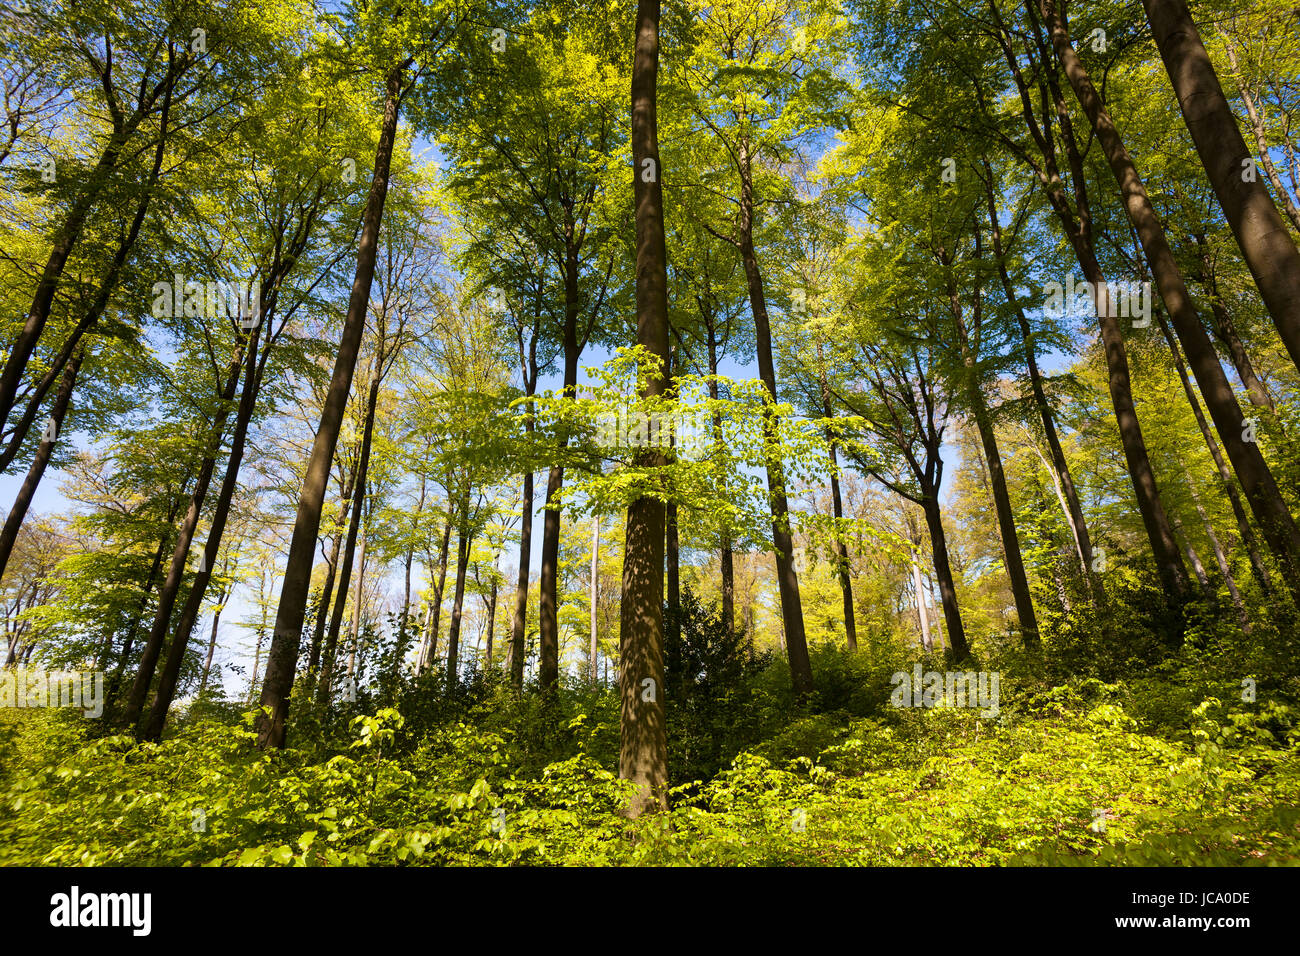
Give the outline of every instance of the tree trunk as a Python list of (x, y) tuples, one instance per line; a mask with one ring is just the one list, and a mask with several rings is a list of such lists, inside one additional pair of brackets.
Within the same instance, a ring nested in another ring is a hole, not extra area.
[(336, 659), (338, 641), (349, 595), (351, 576), (367, 491), (368, 464), (372, 446), (373, 429), (380, 382), (382, 357), (382, 343), (375, 358), (372, 378), (368, 389), (362, 439), (358, 457), (354, 497), (338, 580), (337, 592), (324, 647), (320, 682), (318, 690), (321, 700), (328, 702), (332, 688), (333, 676), (337, 670)]
[[(533, 473), (524, 473), (521, 512), (521, 529), (518, 570), (513, 609), (510, 653), (510, 682), (516, 694), (522, 693), (524, 677), (525, 642), (527, 618), (527, 602), (529, 586), (533, 514)], [(527, 431), (532, 432), (531, 418), (526, 424)]]
[[(666, 810), (668, 777), (665, 708), (663, 601), (664, 575), (665, 507), (661, 500), (645, 495), (629, 505), (626, 526), (621, 608), (619, 681), (621, 702), (620, 776), (637, 787), (626, 813), (634, 818), (649, 810)], [(631, 132), (635, 205), (637, 342), (666, 366), (669, 359), (669, 329), (665, 240), (660, 161), (657, 138), (656, 93), (658, 63), (660, 0), (638, 0), (631, 88)], [(669, 383), (663, 374), (647, 378), (642, 394), (647, 397), (661, 395)], [(639, 457), (648, 465), (663, 465), (663, 455), (649, 448)]]
[(364, 576), (365, 575), (367, 538), (363, 527), (358, 548), (358, 570), (356, 586), (353, 602), (353, 611), (349, 635), (349, 657), (347, 674), (350, 686), (355, 690), (355, 680), (357, 671), (356, 662), (363, 624)]
[(435, 584), (430, 627), (424, 646), (425, 653), (419, 663), (418, 672), (422, 673), (424, 669), (431, 666), (436, 658), (436, 651), (440, 626), (441, 608), (448, 568), (449, 546), (452, 524), (451, 512), (449, 507), (440, 549), (438, 568), (438, 577)]
[(1193, 236), (1196, 243), (1196, 259), (1198, 266), (1195, 277), (1203, 288), (1210, 302), (1215, 334), (1226, 348), (1241, 382), (1252, 404), (1268, 412), (1271, 417), (1276, 411), (1274, 400), (1258, 376), (1219, 293), (1210, 251), (1203, 232)]
[[(201, 679), (197, 697), (202, 699), (208, 684), (217, 641), (219, 625), (223, 604), (219, 604), (213, 613), (212, 626)], [(229, 594), (228, 590), (220, 594), (220, 600), (224, 603)]]
[[(558, 574), (561, 518), (559, 500), (565, 470), (559, 465), (552, 465), (548, 476), (539, 579), (539, 686), (544, 696), (553, 693), (559, 683)], [(573, 224), (569, 222), (568, 227), (564, 284), (565, 292), (565, 323), (563, 333), (563, 386), (566, 397), (576, 399), (577, 374), (580, 351), (577, 332), (577, 320), (580, 307), (578, 265), (578, 245), (573, 236)], [(559, 438), (561, 451), (567, 443), (567, 435), (561, 434)]]
[(588, 675), (589, 683), (595, 686), (597, 681), (598, 646), (597, 609), (599, 574), (600, 515), (594, 515), (591, 561), (590, 610), (589, 656)]
[[(783, 466), (770, 449), (776, 437), (770, 410), (765, 425), (765, 438), (769, 446), (766, 469), (773, 518), (772, 526), (775, 563), (781, 602), (783, 627), (793, 686), (797, 696), (802, 698), (812, 692), (813, 681), (806, 641), (797, 574), (795, 567)], [(748, 153), (742, 143), (740, 164), (741, 182), (739, 244), (755, 326), (756, 350), (761, 378), (773, 403), (778, 400), (769, 324), (762, 278), (752, 241), (753, 214), (752, 175)]]
[[(1115, 310), (1107, 295), (1094, 296), (1102, 347), (1107, 366), (1109, 390), (1128, 470), (1165, 599), (1179, 609), (1189, 593), (1187, 572), (1161, 500), (1134, 405), (1127, 355)], [(1087, 282), (1095, 289), (1105, 289), (1105, 276), (1095, 256), (1091, 214), (1083, 156), (1075, 137), (1069, 111), (1057, 79), (1054, 57), (1034, 65), (1043, 85), (1039, 90), (1046, 122), (1055, 114), (1069, 167), (1068, 176), (1074, 191), (1075, 210), (1070, 207), (1056, 161), (1056, 148), (1049, 125), (1046, 135), (1033, 113), (1031, 93), (1015, 59), (1015, 45), (999, 20), (1000, 41), (1019, 90), (1025, 122), (1044, 161), (1035, 170), (1046, 199), (1059, 220)], [(1026, 10), (1037, 29), (1037, 4), (1026, 2)], [(998, 17), (997, 5), (990, 5), (990, 13)]]
[(468, 503), (462, 509), (460, 526), (458, 530), (458, 544), (455, 587), (447, 647), (447, 686), (449, 695), (458, 685), (458, 663), (459, 643), (466, 579), (473, 536), (469, 526)]
[[(720, 543), (721, 609), (723, 622), (729, 643), (735, 640), (734, 587), (734, 557), (730, 534), (724, 529)], [(710, 380), (708, 386), (710, 397), (716, 403), (719, 398), (718, 382), (712, 376), (717, 376), (719, 367), (716, 336), (712, 319), (706, 316), (707, 343)], [(723, 437), (721, 415), (716, 410), (712, 417), (712, 425), (718, 456), (724, 456), (728, 454)]]
[(948, 640), (954, 663), (959, 663), (970, 658), (971, 654), (966, 638), (957, 599), (954, 580), (949, 560), (936, 490), (926, 490), (923, 508), (931, 542), (934, 569), (939, 588), (942, 608), (948, 632)]
[(915, 543), (909, 549), (914, 589), (916, 598), (916, 605), (921, 632), (922, 644), (925, 651), (929, 654), (933, 649), (933, 643), (927, 607), (926, 590)]
[(407, 62), (388, 73), (384, 113), (376, 155), (372, 184), (365, 210), (358, 248), (357, 266), (336, 362), (305, 474), (278, 607), (260, 705), (271, 708), (258, 719), (258, 743), (263, 748), (284, 746), (289, 699), (294, 680), (325, 491), (363, 334), (375, 268), (379, 234)]
[(1239, 495), (1235, 481), (1225, 461), (1207, 422), (1173, 335), (1164, 319), (1162, 310), (1155, 310), (1155, 315), (1165, 339), (1169, 346), (1171, 356), (1200, 431), (1217, 469), (1223, 489), (1231, 504), (1241, 541), (1247, 552), (1255, 576), (1265, 594), (1270, 594), (1272, 589), (1269, 574), (1258, 547), (1258, 543)]
[(1102, 588), (1093, 571), (1093, 547), (1076, 487), (1055, 426), (1054, 415), (1046, 396), (1042, 375), (1037, 362), (1032, 329), (1016, 295), (1007, 269), (992, 183), (991, 168), (986, 191), (994, 249), (1001, 284), (1008, 301), (1014, 306), (1026, 354), (1026, 364), (1032, 391), (1049, 449), (1057, 492), (1063, 503), (1065, 515), (1080, 559), (1084, 579), (1095, 593), (1099, 594)]
[(486, 667), (489, 671), (493, 666), (495, 631), (495, 619), (498, 596), (498, 587), (497, 570), (494, 563), (492, 580), (490, 586), (489, 595), (486, 608), (487, 618), (486, 653)]
[(1266, 306), (1294, 363), (1300, 368), (1300, 254), (1263, 181), (1251, 171), (1253, 160), (1185, 0), (1143, 0), (1144, 8), (1196, 150)]
[(668, 611), (673, 615), (675, 620), (681, 609), (680, 572), (680, 549), (677, 514), (677, 502), (669, 501), (665, 506), (666, 543), (665, 550), (666, 602)]
[[(836, 570), (842, 596), (843, 616), (846, 633), (846, 643), (849, 650), (855, 652), (857, 648), (856, 626), (847, 546), (842, 533), (843, 510), (838, 467), (836, 442), (833, 430), (828, 426), (825, 433), (828, 445), (833, 516), (835, 520), (834, 543)], [(823, 414), (827, 420), (834, 418), (826, 375), (823, 369), (819, 376), (819, 382)], [(822, 362), (822, 349), (819, 342), (817, 349), (818, 362)]]
[(1250, 622), (1243, 599), (1230, 566), (1226, 553), (1193, 485), (1191, 477), (1188, 473), (1187, 477), (1190, 494), (1214, 554), (1216, 563), (1228, 589), (1230, 597), (1238, 614), (1244, 633), (1250, 633)]

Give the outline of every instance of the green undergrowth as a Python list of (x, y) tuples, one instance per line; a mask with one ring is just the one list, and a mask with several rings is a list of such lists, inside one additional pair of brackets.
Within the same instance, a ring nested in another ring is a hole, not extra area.
[[(1226, 694), (1202, 698), (1176, 715), (1177, 689), (1169, 689), (1151, 720), (1151, 685), (1142, 685), (1143, 706), (1135, 706), (1132, 685), (1090, 679), (1005, 697), (997, 717), (957, 708), (879, 708), (865, 718), (843, 708), (798, 717), (732, 756), (709, 777), (680, 781), (671, 794), (672, 811), (629, 822), (622, 813), (629, 791), (616, 777), (617, 724), (606, 693), (600, 706), (576, 710), (582, 700), (490, 728), (468, 720), (450, 720), (418, 731), (393, 707), (351, 717), (336, 744), (264, 753), (255, 748), (250, 714), (236, 720), (192, 719), (159, 744), (139, 744), (124, 736), (95, 737), (93, 722), (53, 711), (0, 711), (0, 864), (9, 865), (1089, 865), (1294, 865), (1300, 862), (1300, 734), (1294, 709), (1272, 699), (1247, 702)], [(538, 722), (548, 720), (557, 753), (545, 760)]]

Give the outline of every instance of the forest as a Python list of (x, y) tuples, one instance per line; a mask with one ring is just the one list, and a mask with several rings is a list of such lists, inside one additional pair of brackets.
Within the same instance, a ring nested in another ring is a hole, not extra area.
[(0, 499), (0, 866), (1271, 866), (1300, 864), (1300, 138), (1300, 9), (1269, 0), (136, 0), (5, 0), (0, 7)]

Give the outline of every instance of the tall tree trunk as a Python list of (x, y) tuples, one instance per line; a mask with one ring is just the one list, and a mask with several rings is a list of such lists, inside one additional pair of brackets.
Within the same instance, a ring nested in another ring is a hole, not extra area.
[[(721, 603), (722, 620), (729, 642), (734, 641), (735, 633), (734, 588), (734, 563), (733, 548), (730, 533), (724, 529), (721, 535), (720, 548)], [(710, 379), (708, 385), (710, 397), (716, 403), (719, 399), (719, 388), (715, 377), (719, 374), (718, 346), (712, 317), (706, 317), (708, 358)], [(724, 439), (720, 412), (715, 411), (712, 417), (712, 426), (718, 455), (722, 457), (728, 454)]]
[(591, 560), (590, 611), (589, 657), (588, 672), (589, 683), (594, 686), (597, 682), (598, 646), (597, 607), (599, 576), (600, 515), (594, 515)]
[(924, 650), (928, 653), (934, 649), (928, 611), (927, 590), (922, 572), (918, 550), (921, 541), (919, 529), (911, 512), (907, 512), (905, 517), (908, 531), (910, 560), (919, 622)]
[(485, 665), (488, 670), (492, 669), (494, 653), (495, 629), (495, 620), (499, 586), (496, 568), (494, 564), (493, 572), (486, 609), (487, 617), (486, 652)]
[[(1041, 75), (1039, 92), (1046, 124), (1054, 113), (1068, 164), (1068, 177), (1074, 192), (1074, 209), (1070, 205), (1056, 158), (1056, 146), (1049, 123), (1045, 131), (1033, 114), (1033, 96), (1015, 58), (1019, 40), (1013, 40), (994, 5), (990, 5), (990, 12), (998, 22), (1002, 47), (1019, 91), (1023, 117), (1042, 157), (1042, 164), (1033, 164), (1045, 197), (1058, 219), (1087, 281), (1094, 290), (1106, 288), (1106, 280), (1095, 253), (1091, 213), (1083, 155), (1075, 136), (1069, 110), (1059, 83), (1056, 61), (1046, 50), (1034, 69)], [(1115, 306), (1105, 294), (1093, 297), (1108, 375), (1108, 387), (1138, 509), (1152, 550), (1157, 573), (1165, 598), (1176, 608), (1180, 608), (1189, 592), (1188, 574), (1160, 497), (1134, 404), (1127, 356)], [(1048, 42), (1039, 31), (1037, 3), (1027, 2), (1025, 8), (1043, 46)]]
[(1274, 400), (1257, 374), (1219, 292), (1211, 254), (1204, 233), (1195, 234), (1197, 271), (1194, 275), (1209, 299), (1216, 337), (1223, 343), (1252, 404), (1268, 412), (1271, 417), (1276, 411)]
[(440, 548), (437, 579), (434, 585), (434, 598), (431, 605), (432, 614), (428, 634), (424, 646), (424, 654), (418, 666), (418, 673), (422, 673), (426, 668), (431, 667), (436, 658), (436, 654), (442, 605), (449, 560), (449, 546), (452, 527), (452, 515), (449, 507)]
[(260, 703), (271, 710), (258, 718), (258, 743), (262, 748), (284, 746), (289, 699), (293, 685), (325, 492), (362, 338), (375, 269), (378, 242), (405, 74), (409, 60), (389, 72), (383, 119), (375, 159), (373, 179), (364, 214), (353, 286), (335, 365), (306, 471), (295, 521)]
[[(665, 506), (661, 500), (645, 495), (630, 504), (626, 522), (620, 629), (620, 656), (621, 738), (619, 776), (634, 783), (636, 791), (626, 812), (634, 818), (651, 809), (666, 810), (668, 776), (665, 707), (663, 600), (664, 578)], [(665, 235), (656, 109), (660, 0), (638, 0), (631, 88), (631, 134), (635, 205), (637, 342), (663, 363), (660, 375), (648, 377), (642, 391), (643, 397), (661, 396), (668, 385), (664, 371), (670, 358)], [(663, 465), (664, 456), (653, 448), (639, 456), (645, 465)]]
[(458, 532), (458, 544), (455, 587), (447, 647), (447, 686), (449, 694), (458, 686), (458, 665), (459, 643), (466, 579), (473, 537), (469, 522), (468, 505), (467, 500), (462, 507)]
[[(1217, 354), (1194, 307), (1162, 227), (1150, 203), (1145, 187), (1101, 98), (1071, 44), (1064, 23), (1056, 14), (1054, 0), (1039, 0), (1059, 58), (1109, 162), (1161, 296), (1221, 440), (1246, 497), (1270, 547), (1277, 558), (1293, 595), (1300, 602), (1300, 532), (1256, 442), (1244, 439), (1244, 417)], [(1295, 288), (1300, 292), (1300, 274)]]
[(1031, 389), (1042, 423), (1051, 458), (1054, 483), (1064, 506), (1065, 514), (1081, 563), (1083, 577), (1095, 594), (1100, 594), (1101, 586), (1093, 571), (1093, 549), (1090, 535), (1075, 484), (1059, 438), (1052, 409), (1046, 395), (1042, 375), (1037, 362), (1033, 332), (1010, 279), (992, 184), (992, 170), (986, 163), (986, 190), (992, 238), (1001, 284), (1008, 302), (1013, 304), (1024, 345)]
[[(848, 551), (842, 532), (843, 508), (839, 477), (836, 440), (833, 431), (828, 427), (826, 434), (829, 458), (833, 516), (835, 520), (834, 538), (837, 575), (842, 596), (843, 616), (848, 650), (856, 652), (857, 648), (856, 627)], [(824, 415), (829, 421), (833, 416), (826, 376), (823, 370), (820, 377), (820, 386)]]
[[(1167, 514), (1162, 503), (1136, 411), (1126, 353), (1114, 306), (1103, 292), (1096, 302), (1102, 344), (1108, 368), (1108, 384), (1128, 468), (1140, 514), (1152, 550), (1158, 576), (1167, 598), (1176, 606), (1180, 606), (1188, 594), (1188, 577)], [(1105, 289), (1106, 280), (1088, 242), (1082, 240), (1077, 248), (1085, 278), (1096, 289)]]
[(351, 583), (351, 576), (367, 491), (368, 463), (372, 448), (373, 430), (383, 357), (381, 344), (375, 358), (372, 378), (369, 384), (365, 409), (365, 416), (355, 482), (355, 494), (338, 579), (337, 592), (325, 642), (320, 682), (318, 692), (322, 700), (328, 702), (332, 687), (333, 675), (337, 672), (336, 654)]
[[(524, 677), (525, 642), (527, 618), (527, 602), (529, 586), (534, 498), (533, 487), (533, 473), (524, 473), (521, 512), (521, 525), (518, 570), (513, 609), (510, 652), (510, 682), (516, 694), (522, 693)], [(527, 431), (532, 432), (531, 418), (526, 424)]]
[(349, 655), (347, 675), (350, 686), (355, 690), (355, 681), (357, 670), (356, 661), (363, 624), (363, 610), (367, 541), (364, 527), (363, 527), (358, 548), (358, 571), (348, 643)]
[(1248, 555), (1255, 576), (1265, 594), (1271, 594), (1272, 587), (1268, 571), (1258, 547), (1258, 543), (1237, 489), (1236, 482), (1225, 461), (1205, 417), (1175, 339), (1166, 322), (1162, 310), (1156, 309), (1155, 315), (1164, 337), (1170, 349), (1170, 353), (1198, 427), (1214, 462), (1225, 494), (1228, 498), (1236, 520), (1239, 536)]
[(209, 681), (216, 646), (220, 619), (225, 601), (229, 595), (229, 588), (220, 595), (218, 606), (213, 611), (212, 625), (199, 688), (197, 697), (202, 699)]
[[(561, 519), (559, 500), (565, 470), (559, 465), (552, 465), (548, 475), (539, 576), (539, 657), (538, 675), (540, 689), (544, 695), (549, 695), (557, 688), (559, 676), (558, 575)], [(573, 237), (574, 223), (567, 224), (565, 286), (565, 321), (563, 333), (563, 387), (566, 398), (576, 399), (578, 362), (581, 349), (578, 339), (577, 322), (580, 307), (577, 242)], [(559, 440), (561, 451), (567, 443), (567, 435), (561, 433)]]
[(955, 663), (959, 663), (971, 657), (957, 600), (954, 580), (949, 559), (936, 490), (926, 491), (923, 508), (930, 537), (935, 575), (938, 583), (942, 608), (948, 632), (948, 641)]
[[(775, 423), (769, 410), (765, 426), (765, 439), (769, 446), (766, 463), (766, 472), (771, 502), (774, 555), (781, 603), (783, 628), (794, 690), (797, 696), (804, 697), (813, 691), (813, 680), (808, 652), (790, 527), (784, 468), (774, 454)], [(777, 389), (769, 323), (762, 278), (752, 240), (753, 218), (752, 174), (747, 146), (742, 143), (740, 158), (741, 185), (739, 243), (752, 313), (755, 322), (756, 350), (761, 378), (773, 403), (777, 402)]]
[(1249, 175), (1253, 160), (1185, 0), (1142, 0), (1150, 26), (1199, 157), (1266, 306), (1294, 363), (1300, 368), (1300, 254), (1264, 183), (1257, 174)]

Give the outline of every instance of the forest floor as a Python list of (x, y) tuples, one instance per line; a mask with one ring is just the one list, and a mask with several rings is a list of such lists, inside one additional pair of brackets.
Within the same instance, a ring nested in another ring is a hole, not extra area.
[[(700, 865), (1300, 865), (1300, 733), (1292, 706), (1233, 689), (1160, 674), (1110, 684), (1092, 678), (1004, 695), (996, 717), (975, 708), (878, 706), (888, 689), (877, 676), (873, 705), (839, 707), (797, 716), (731, 756), (726, 737), (743, 731), (687, 713), (670, 726), (675, 776), (670, 812), (630, 822), (621, 813), (629, 791), (617, 777), (617, 699), (612, 690), (566, 689), (548, 706), (490, 686), (459, 705), (406, 715), (362, 702), (326, 727), (298, 724), (298, 744), (275, 754), (254, 747), (250, 716), (232, 705), (196, 708), (162, 744), (138, 744), (128, 736), (95, 736), (95, 722), (51, 710), (0, 710), (0, 864), (91, 865), (641, 864)], [(733, 704), (755, 713), (783, 671), (770, 665)], [(699, 758), (723, 768), (696, 779), (682, 778)]]

